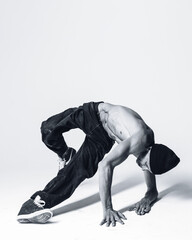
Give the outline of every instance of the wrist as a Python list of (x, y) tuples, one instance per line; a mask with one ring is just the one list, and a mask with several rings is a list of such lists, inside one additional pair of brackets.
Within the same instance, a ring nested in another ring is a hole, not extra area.
[(157, 189), (151, 189), (153, 190), (148, 190), (146, 193), (144, 198), (148, 199), (151, 203), (152, 202), (157, 199), (158, 193)]
[(104, 215), (108, 210), (113, 210), (113, 207), (111, 203), (109, 206), (107, 206), (103, 207), (103, 211)]

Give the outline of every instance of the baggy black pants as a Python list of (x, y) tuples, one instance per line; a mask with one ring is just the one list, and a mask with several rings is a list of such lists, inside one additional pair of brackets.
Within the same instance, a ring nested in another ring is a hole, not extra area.
[(89, 102), (91, 103), (86, 103), (77, 108), (70, 108), (63, 112), (51, 117), (46, 121), (43, 122), (41, 128), (43, 142), (45, 143), (47, 147), (62, 157), (68, 147), (64, 139), (62, 134), (72, 129), (78, 128), (82, 130), (86, 135), (85, 139), (81, 147), (66, 166), (58, 172), (57, 176), (48, 183), (44, 189), (33, 194), (31, 198), (34, 199), (38, 194), (45, 202), (45, 208), (51, 208), (70, 197), (80, 183), (84, 180), (93, 176), (96, 172), (98, 167), (98, 163), (102, 160), (105, 154), (109, 152), (115, 142), (108, 135), (104, 129), (98, 115), (98, 107), (99, 103)]

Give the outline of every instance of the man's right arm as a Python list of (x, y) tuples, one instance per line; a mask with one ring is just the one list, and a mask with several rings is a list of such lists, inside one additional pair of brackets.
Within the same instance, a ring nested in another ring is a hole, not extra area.
[[(126, 220), (125, 216), (120, 212), (114, 210), (112, 205), (111, 188), (113, 175), (113, 171), (115, 166), (111, 164), (107, 160), (107, 156), (99, 165), (99, 188), (100, 196), (102, 204), (103, 210), (103, 219), (100, 225), (106, 224), (107, 227), (111, 225), (114, 226), (116, 225), (116, 222), (118, 222), (122, 224), (124, 224), (125, 223), (121, 220), (123, 219)], [(118, 160), (121, 162), (122, 162), (124, 158)]]
[(110, 225), (115, 226), (117, 221), (118, 223), (124, 224), (122, 220), (122, 219), (126, 219), (124, 215), (120, 212), (114, 210), (112, 204), (111, 189), (113, 173), (115, 167), (121, 163), (129, 156), (130, 144), (130, 139), (128, 139), (120, 143), (99, 163), (99, 188), (100, 196), (103, 208), (103, 216), (104, 216), (102, 221), (101, 224), (102, 225), (106, 223), (106, 227)]
[(137, 153), (142, 151), (145, 147), (145, 141), (146, 137), (145, 132), (141, 130), (129, 138), (121, 142), (102, 160), (99, 165), (99, 182), (100, 196), (103, 207), (103, 209), (104, 217), (101, 223), (102, 226), (105, 222), (108, 227), (111, 223), (114, 227), (117, 221), (123, 224), (123, 222), (120, 218), (126, 219), (124, 215), (121, 213), (114, 210), (113, 209), (111, 197), (111, 189), (113, 173), (114, 168), (121, 163), (131, 154)]

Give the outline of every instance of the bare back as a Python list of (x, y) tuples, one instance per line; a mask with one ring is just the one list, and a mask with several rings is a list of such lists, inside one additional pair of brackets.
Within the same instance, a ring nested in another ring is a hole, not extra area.
[(107, 103), (102, 103), (98, 106), (101, 121), (105, 130), (107, 131), (108, 135), (118, 143), (130, 137), (141, 130), (145, 130), (150, 128), (145, 124), (145, 123), (141, 117), (141, 116), (131, 109), (130, 108), (118, 105), (115, 105)]

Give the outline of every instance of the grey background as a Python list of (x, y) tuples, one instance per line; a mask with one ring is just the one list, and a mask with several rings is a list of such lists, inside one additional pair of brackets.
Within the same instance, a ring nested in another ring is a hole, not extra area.
[[(14, 229), (16, 235), (21, 232), (36, 228), (40, 230), (40, 226), (22, 226), (17, 224), (14, 219), (23, 201), (27, 200), (33, 192), (43, 187), (57, 172), (57, 156), (46, 148), (41, 141), (40, 130), (40, 125), (43, 120), (54, 114), (62, 111), (66, 108), (80, 105), (84, 102), (101, 100), (130, 107), (139, 112), (144, 119), (155, 132), (157, 142), (163, 143), (174, 149), (181, 159), (181, 165), (172, 172), (158, 179), (163, 190), (170, 187), (178, 182), (181, 191), (178, 195), (190, 193), (191, 177), (191, 129), (192, 115), (191, 111), (192, 43), (191, 25), (192, 19), (192, 2), (187, 0), (149, 1), (122, 1), (106, 0), (90, 1), (32, 0), (26, 1), (0, 0), (0, 76), (1, 86), (0, 90), (1, 118), (1, 160), (0, 177), (2, 216), (1, 222), (6, 225), (4, 229)], [(138, 217), (130, 213), (132, 219), (127, 221), (127, 227), (120, 231), (120, 227), (113, 230), (99, 230), (97, 225), (102, 217), (102, 211), (100, 203), (96, 200), (95, 210), (85, 208), (85, 212), (69, 211), (68, 215), (60, 214), (61, 222), (50, 226), (37, 234), (48, 234), (56, 225), (60, 232), (62, 227), (70, 223), (69, 218), (78, 231), (70, 233), (72, 239), (87, 239), (80, 236), (87, 224), (92, 224), (88, 230), (87, 240), (95, 239), (100, 236), (115, 237), (114, 233), (127, 234), (134, 239), (141, 237), (136, 230), (138, 225)], [(135, 159), (131, 157), (123, 167), (119, 167), (116, 174), (115, 183), (121, 180), (130, 179), (142, 179), (140, 171), (135, 165)], [(71, 201), (90, 194), (98, 192), (97, 181), (97, 176), (91, 180), (84, 182)], [(74, 147), (78, 149), (84, 136), (79, 130), (66, 134), (67, 141)], [(175, 235), (174, 239), (189, 230), (188, 220), (184, 212), (180, 210), (177, 222), (180, 227), (182, 218), (185, 223), (182, 230)], [(184, 206), (189, 210), (190, 195), (184, 195), (189, 201), (181, 200), (172, 211), (176, 212)], [(130, 196), (136, 196), (135, 200), (139, 200), (145, 189), (145, 185), (140, 185), (134, 192), (130, 192)], [(146, 230), (145, 224), (150, 225), (154, 219), (161, 221), (161, 217), (153, 216), (139, 225), (144, 234)], [(167, 229), (167, 231), (159, 233), (159, 237), (172, 236), (173, 232)], [(130, 204), (129, 193), (125, 198), (124, 206)], [(174, 207), (173, 201), (168, 199), (167, 208)], [(161, 206), (159, 212), (165, 211), (165, 215), (169, 213), (165, 206)], [(116, 205), (124, 199), (123, 195), (116, 200)], [(153, 231), (150, 236), (158, 239), (158, 235)], [(169, 215), (164, 218), (170, 221)], [(174, 201), (179, 196), (173, 196)]]

